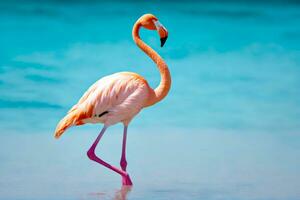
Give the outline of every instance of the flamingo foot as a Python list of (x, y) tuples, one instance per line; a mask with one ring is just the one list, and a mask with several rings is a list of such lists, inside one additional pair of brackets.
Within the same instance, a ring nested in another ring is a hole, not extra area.
[(122, 185), (125, 186), (132, 186), (133, 185), (131, 180), (128, 174), (124, 176), (122, 176)]

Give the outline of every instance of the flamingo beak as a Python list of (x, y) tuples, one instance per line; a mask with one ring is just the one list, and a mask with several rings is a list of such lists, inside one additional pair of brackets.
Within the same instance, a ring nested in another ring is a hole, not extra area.
[(161, 43), (161, 47), (163, 47), (167, 39), (167, 37), (163, 37), (165, 38), (160, 38)]
[(154, 21), (154, 23), (160, 37), (161, 45), (161, 47), (163, 47), (168, 37), (168, 32), (166, 28), (157, 20), (158, 21)]

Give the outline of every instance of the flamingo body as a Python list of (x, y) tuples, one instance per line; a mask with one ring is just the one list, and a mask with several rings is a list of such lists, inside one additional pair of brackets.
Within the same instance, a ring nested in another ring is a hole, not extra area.
[[(119, 72), (102, 78), (92, 85), (81, 98), (78, 103), (73, 106), (66, 116), (62, 119), (57, 128), (55, 136), (58, 137), (68, 128), (75, 125), (81, 125), (87, 123), (102, 123), (107, 126), (113, 125), (119, 122), (122, 122), (127, 125), (135, 115), (139, 113), (142, 108), (147, 104), (147, 100), (152, 90), (145, 79), (141, 76), (135, 73), (127, 72)], [(102, 113), (106, 114), (101, 115)]]

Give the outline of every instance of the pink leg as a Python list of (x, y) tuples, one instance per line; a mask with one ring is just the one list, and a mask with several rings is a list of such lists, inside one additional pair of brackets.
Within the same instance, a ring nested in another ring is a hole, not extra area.
[(127, 126), (124, 126), (123, 138), (122, 149), (122, 153), (120, 163), (120, 165), (123, 171), (126, 171), (127, 166), (126, 155), (126, 148), (127, 132)]
[(125, 182), (124, 184), (124, 179), (128, 179), (130, 180), (129, 176), (127, 172), (119, 169), (107, 163), (95, 155), (95, 149), (98, 144), (100, 140), (107, 128), (105, 125), (96, 139), (93, 144), (90, 148), (87, 153), (88, 158), (114, 171), (122, 176), (123, 180), (123, 185), (132, 185), (131, 181), (129, 182)]
[[(126, 156), (126, 147), (127, 131), (127, 126), (124, 126), (123, 138), (122, 147), (122, 153), (120, 163), (122, 170), (126, 172), (127, 165)], [(132, 182), (129, 176), (125, 177), (124, 176), (122, 181), (124, 186), (125, 185), (132, 185)]]

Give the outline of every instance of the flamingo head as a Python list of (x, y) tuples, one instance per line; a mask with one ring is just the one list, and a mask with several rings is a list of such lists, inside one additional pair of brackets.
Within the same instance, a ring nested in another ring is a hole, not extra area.
[(151, 30), (157, 30), (160, 37), (161, 45), (162, 48), (166, 41), (168, 36), (168, 32), (166, 28), (162, 25), (154, 15), (150, 14), (146, 14), (139, 18), (138, 22), (145, 28)]

